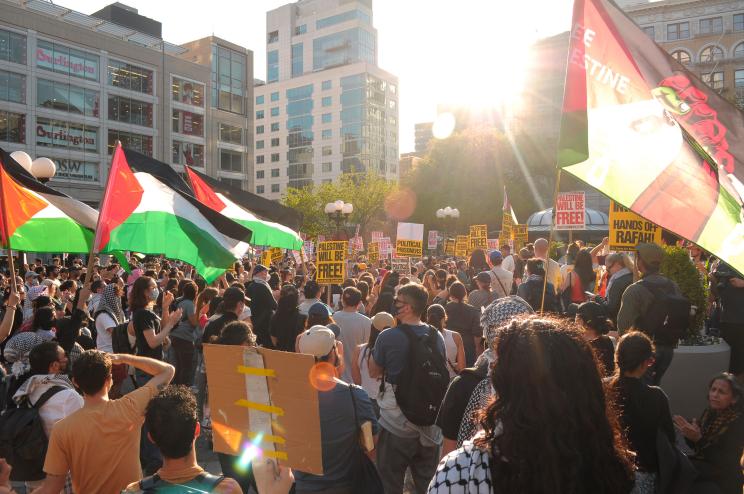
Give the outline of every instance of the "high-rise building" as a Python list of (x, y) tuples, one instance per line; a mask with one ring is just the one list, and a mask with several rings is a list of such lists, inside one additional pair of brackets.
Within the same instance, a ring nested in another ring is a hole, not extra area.
[(47, 156), (57, 163), (57, 173), (50, 185), (94, 206), (100, 200), (110, 164), (111, 153), (118, 139), (125, 146), (171, 164), (179, 171), (188, 163), (217, 178), (248, 189), (251, 185), (248, 166), (253, 160), (252, 138), (253, 60), (249, 50), (213, 37), (178, 46), (161, 39), (161, 22), (139, 15), (136, 9), (115, 3), (89, 16), (47, 1), (0, 0), (0, 146), (9, 151), (24, 150), (34, 157)]
[(332, 181), (342, 173), (357, 173), (376, 172), (390, 179), (398, 178), (398, 79), (377, 66), (377, 32), (374, 26), (371, 0), (301, 0), (267, 12), (267, 82), (255, 87), (255, 137), (254, 192), (271, 199), (280, 199), (287, 188)]
[(433, 122), (415, 123), (415, 152), (418, 156), (422, 156), (427, 153), (430, 144), (433, 138)]

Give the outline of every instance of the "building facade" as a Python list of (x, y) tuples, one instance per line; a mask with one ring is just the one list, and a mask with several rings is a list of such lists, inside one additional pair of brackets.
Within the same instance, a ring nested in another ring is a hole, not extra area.
[(419, 156), (425, 155), (428, 151), (430, 144), (433, 139), (433, 122), (415, 123), (415, 153)]
[(300, 0), (267, 13), (267, 82), (254, 87), (254, 149), (253, 192), (271, 199), (280, 199), (288, 188), (333, 181), (342, 174), (376, 172), (390, 179), (398, 178), (398, 79), (377, 66), (377, 30), (373, 27), (371, 0)]
[[(24, 150), (34, 157), (47, 156), (57, 164), (57, 173), (51, 182), (51, 186), (95, 206), (100, 200), (110, 164), (111, 155), (117, 139), (125, 146), (171, 164), (181, 172), (185, 164), (193, 165), (210, 175), (247, 189), (251, 185), (247, 169), (253, 158), (251, 142), (252, 116), (252, 52), (217, 38), (201, 39), (188, 48), (170, 44), (160, 38), (160, 23), (140, 16), (136, 10), (116, 3), (93, 15), (86, 15), (52, 3), (0, 0), (0, 146), (9, 151)], [(228, 50), (228, 65), (234, 72), (227, 84), (231, 104), (224, 105), (224, 84), (218, 84), (223, 50)], [(222, 156), (224, 148), (241, 156)]]

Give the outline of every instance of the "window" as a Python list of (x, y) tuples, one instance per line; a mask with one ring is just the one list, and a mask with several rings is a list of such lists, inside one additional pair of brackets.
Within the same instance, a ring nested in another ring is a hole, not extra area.
[(376, 39), (374, 33), (358, 27), (313, 39), (313, 70), (315, 71), (359, 62), (376, 63)]
[(274, 168), (272, 169), (271, 170), (271, 178), (278, 178), (280, 175), (280, 171), (278, 168)]
[(702, 19), (699, 22), (699, 28), (700, 34), (719, 34), (723, 32), (723, 20), (721, 16), (717, 17)]
[(219, 126), (219, 141), (226, 142), (240, 145), (243, 143), (242, 136), (242, 128), (226, 124), (220, 123)]
[(397, 89), (395, 85), (393, 84), (389, 84), (389, 88), (391, 93), (396, 94)]
[(325, 80), (327, 81), (322, 81), (322, 91), (329, 90), (332, 88), (332, 81), (330, 80)]
[(271, 44), (277, 42), (279, 39), (279, 32), (277, 31), (273, 31), (268, 33), (267, 38), (267, 43)]
[(218, 179), (221, 182), (227, 185), (238, 189), (242, 189), (243, 188), (243, 184), (242, 180), (238, 179), (229, 178), (220, 176)]
[(671, 54), (673, 58), (674, 58), (680, 63), (685, 65), (690, 63), (691, 59), (690, 54), (683, 50), (677, 50)]
[(99, 92), (89, 89), (54, 81), (41, 79), (37, 79), (37, 105), (50, 109), (74, 113), (91, 117), (99, 117)]
[(242, 172), (243, 169), (242, 164), (242, 155), (241, 153), (224, 149), (220, 149), (220, 169), (224, 171), (237, 172)]
[(108, 103), (108, 119), (124, 123), (139, 125), (148, 127), (152, 127), (153, 123), (153, 105), (150, 103), (139, 101), (123, 96), (109, 96)]
[(262, 125), (260, 125), (256, 127), (256, 134), (263, 134), (264, 132), (264, 126)]
[(735, 14), (733, 17), (733, 27), (734, 31), (744, 31), (744, 14)]
[(280, 144), (280, 139), (278, 138), (272, 138), (271, 141), (271, 147), (278, 147)]
[(299, 43), (291, 45), (291, 77), (295, 77), (303, 75), (303, 43)]
[(25, 121), (26, 115), (2, 110), (0, 110), (0, 141), (22, 144), (26, 143)]
[(641, 28), (643, 29), (643, 30), (646, 35), (649, 36), (652, 40), (655, 39), (655, 31), (654, 26), (646, 26)]
[(246, 59), (245, 54), (222, 46), (212, 45), (212, 68), (211, 73), (212, 87), (211, 91), (212, 97), (212, 106), (222, 110), (240, 114), (244, 114), (244, 91), (246, 75)]
[(710, 87), (715, 90), (719, 90), (723, 89), (724, 83), (724, 73), (720, 71), (719, 72), (705, 73), (702, 74), (702, 81)]
[(148, 69), (136, 66), (120, 61), (109, 59), (107, 71), (108, 73), (108, 84), (114, 87), (139, 92), (146, 94), (153, 94), (153, 71)]
[(256, 118), (257, 120), (265, 118), (264, 117), (264, 110), (259, 110), (257, 111), (256, 112)]
[(271, 161), (272, 163), (279, 162), (280, 160), (280, 154), (278, 153), (275, 153), (271, 154)]
[(264, 170), (259, 170), (257, 171), (256, 172), (256, 179), (264, 179), (264, 174), (265, 174)]
[(670, 41), (689, 38), (690, 35), (689, 30), (689, 22), (683, 22), (679, 23), (667, 24), (667, 40)]
[(75, 123), (38, 117), (35, 132), (37, 146), (52, 147), (89, 152), (98, 153), (98, 128)]
[(264, 149), (264, 140), (257, 140), (255, 146), (256, 149)]
[(744, 57), (744, 43), (739, 43), (734, 49), (733, 54), (734, 58), (740, 58)]
[(735, 73), (735, 87), (739, 88), (740, 87), (744, 87), (744, 70), (736, 70)]
[(280, 124), (277, 122), (273, 123), (272, 123), (270, 128), (271, 132), (275, 132), (280, 130)]
[(332, 155), (332, 147), (330, 146), (323, 146), (322, 149), (322, 156), (328, 156)]
[(265, 159), (264, 155), (257, 155), (256, 158), (256, 164), (263, 164), (265, 161)]
[(720, 47), (714, 46), (708, 46), (701, 51), (700, 56), (700, 63), (711, 62), (723, 59), (723, 51)]
[(173, 76), (172, 81), (172, 97), (173, 101), (177, 101), (186, 104), (203, 107), (203, 99), (205, 91), (205, 85), (185, 80)]
[(305, 24), (301, 24), (303, 25), (296, 26), (294, 32), (295, 35), (301, 35), (306, 33), (307, 31), (307, 25)]
[(264, 95), (260, 95), (255, 97), (255, 104), (257, 105), (264, 104)]
[[(0, 60), (12, 62), (25, 65), (27, 61), (26, 50), (26, 37), (27, 36), (0, 29)], [(3, 137), (0, 134), (0, 139)]]
[(200, 144), (195, 144), (174, 140), (173, 139), (172, 148), (172, 163), (175, 164), (186, 165), (200, 167), (204, 167), (204, 146)]
[(42, 40), (37, 40), (36, 64), (39, 68), (93, 81), (99, 81), (99, 67), (100, 59), (98, 55), (91, 54), (62, 45)]
[(279, 193), (280, 191), (280, 184), (271, 184), (271, 192), (274, 193)]
[(181, 110), (173, 110), (172, 115), (172, 131), (186, 135), (202, 137), (204, 136), (203, 115)]
[(272, 118), (273, 117), (275, 117), (279, 116), (279, 107), (274, 107), (270, 110)]
[(332, 172), (332, 163), (330, 162), (323, 162), (322, 165), (322, 171), (323, 173), (327, 173)]
[(279, 77), (279, 70), (278, 51), (274, 50), (267, 53), (267, 82), (276, 82)]
[(26, 100), (26, 77), (23, 75), (0, 70), (0, 101), (6, 101), (25, 104)]
[(264, 185), (257, 185), (256, 188), (256, 193), (259, 194), (264, 194)]
[(108, 132), (108, 154), (111, 155), (115, 147), (117, 140), (121, 141), (123, 147), (132, 149), (148, 156), (152, 156), (153, 152), (153, 137), (149, 136), (110, 129)]
[(353, 20), (359, 20), (367, 24), (371, 24), (370, 16), (366, 13), (360, 10), (352, 10), (325, 18), (316, 21), (316, 29), (322, 29), (336, 24)]
[(270, 98), (272, 102), (280, 101), (279, 100), (280, 96), (279, 92), (272, 92)]
[(329, 97), (323, 97), (322, 100), (322, 107), (328, 107), (332, 105), (332, 97), (328, 96)]
[(322, 131), (322, 138), (323, 140), (327, 140), (332, 138), (332, 129), (325, 129), (323, 130)]
[(332, 119), (332, 114), (330, 113), (325, 113), (323, 114), (322, 115), (322, 123), (326, 124), (327, 123), (331, 123)]
[(57, 165), (57, 170), (55, 175), (55, 179), (74, 180), (74, 181), (98, 183), (100, 180), (100, 163), (96, 162), (66, 159), (55, 158)]

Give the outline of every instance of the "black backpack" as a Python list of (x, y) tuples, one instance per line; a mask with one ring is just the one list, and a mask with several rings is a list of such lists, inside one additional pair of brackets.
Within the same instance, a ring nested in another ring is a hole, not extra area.
[(0, 415), (0, 457), (5, 458), (12, 467), (10, 479), (14, 481), (33, 481), (45, 479), (43, 467), (48, 446), (48, 439), (44, 431), (39, 411), (42, 406), (55, 394), (67, 388), (60, 386), (54, 386), (44, 392), (33, 406), (28, 401), (16, 408), (9, 408)]
[(437, 344), (438, 338), (437, 330), (430, 326), (426, 335), (418, 336), (409, 325), (401, 325), (397, 327), (407, 336), (409, 343), (409, 348), (407, 364), (399, 375), (395, 395), (397, 403), (406, 418), (412, 423), (419, 426), (429, 426), (434, 424), (441, 404), (449, 384), (449, 373), (447, 368), (445, 355), (441, 353)]
[(112, 333), (112, 351), (116, 354), (135, 354), (135, 349), (129, 344), (128, 327), (129, 322), (125, 322), (114, 327)]
[(676, 293), (671, 281), (667, 280), (655, 283), (642, 279), (639, 283), (653, 294), (653, 299), (647, 310), (639, 319), (637, 323), (639, 329), (653, 338), (655, 342), (665, 345), (676, 345), (679, 339), (683, 337), (691, 325), (691, 303), (685, 296)]
[(143, 494), (167, 493), (170, 494), (185, 494), (189, 493), (198, 494), (213, 492), (217, 485), (224, 480), (225, 476), (218, 476), (203, 472), (190, 481), (179, 484), (173, 484), (164, 480), (157, 474), (145, 478), (139, 481), (139, 486)]

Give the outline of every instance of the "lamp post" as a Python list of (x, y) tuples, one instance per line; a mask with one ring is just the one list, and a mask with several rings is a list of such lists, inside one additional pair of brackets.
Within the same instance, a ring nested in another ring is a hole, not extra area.
[(22, 167), (39, 181), (42, 183), (48, 182), (56, 173), (56, 165), (51, 159), (44, 157), (39, 157), (34, 160), (24, 151), (16, 151), (11, 153), (11, 157), (19, 163)]
[(438, 209), (436, 212), (436, 217), (441, 220), (441, 221), (444, 226), (444, 233), (445, 243), (452, 230), (453, 225), (460, 216), (459, 209), (448, 206), (447, 207)]
[(334, 202), (330, 202), (326, 204), (324, 210), (330, 220), (336, 224), (336, 240), (341, 240), (340, 235), (341, 225), (346, 222), (346, 221), (353, 211), (353, 204), (345, 202), (341, 200), (337, 200)]

